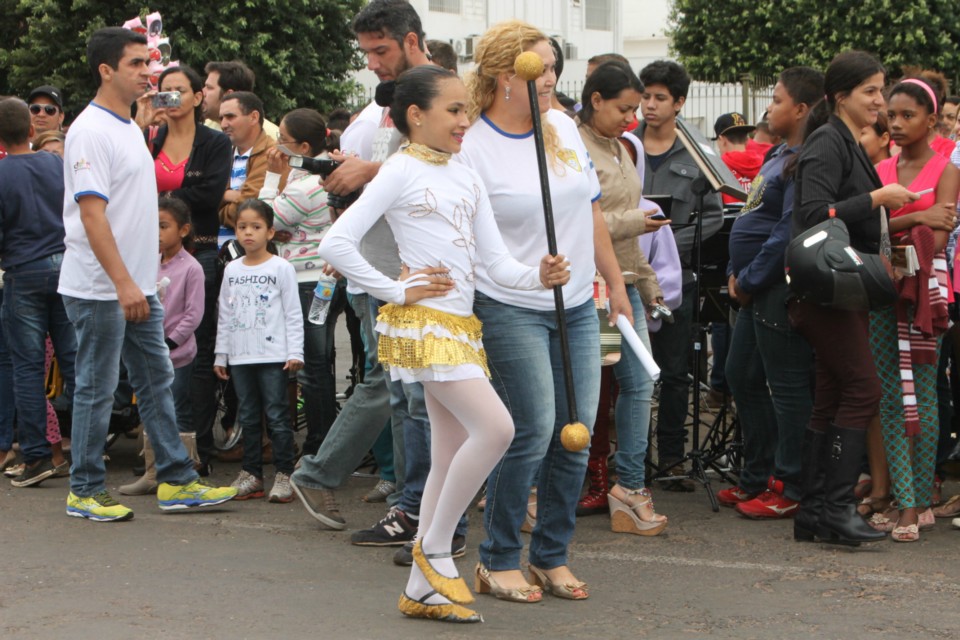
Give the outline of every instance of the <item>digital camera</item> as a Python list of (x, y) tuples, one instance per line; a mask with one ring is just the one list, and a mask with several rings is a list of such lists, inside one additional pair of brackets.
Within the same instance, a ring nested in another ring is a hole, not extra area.
[(152, 106), (155, 108), (178, 108), (181, 104), (181, 93), (178, 91), (171, 91), (169, 92), (159, 92), (152, 97)]

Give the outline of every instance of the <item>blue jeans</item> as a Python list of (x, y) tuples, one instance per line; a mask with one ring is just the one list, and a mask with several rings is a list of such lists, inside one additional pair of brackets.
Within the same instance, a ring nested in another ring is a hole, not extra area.
[(262, 363), (231, 366), (229, 370), (238, 396), (238, 412), (237, 421), (242, 430), (243, 444), (243, 469), (258, 478), (263, 478), (261, 417), (265, 415), (268, 433), (273, 446), (274, 464), (277, 471), (289, 475), (293, 473), (295, 453), (294, 435), (290, 419), (289, 403), (287, 395), (289, 376), (283, 367), (286, 363)]
[(63, 296), (66, 313), (75, 327), (78, 347), (76, 385), (73, 404), (71, 489), (78, 497), (89, 497), (105, 489), (105, 469), (103, 457), (113, 401), (113, 393), (117, 386), (121, 356), (129, 374), (131, 383), (137, 396), (139, 413), (154, 450), (158, 481), (179, 485), (188, 484), (198, 477), (179, 436), (171, 386), (174, 375), (163, 333), (163, 308), (155, 295), (146, 297), (150, 310), (149, 319), (140, 323), (127, 322), (118, 301), (89, 300)]
[(4, 275), (4, 302), (2, 310), (2, 320), (14, 374), (13, 383), (20, 445), (24, 461), (30, 463), (51, 457), (51, 448), (46, 438), (47, 418), (47, 406), (45, 390), (45, 370), (46, 336), (50, 334), (64, 381), (66, 398), (73, 396), (77, 347), (76, 334), (66, 315), (62, 298), (57, 292), (63, 254), (55, 254), (7, 270)]
[[(0, 324), (0, 451), (10, 451), (13, 445), (15, 417), (15, 399), (13, 389), (13, 369), (1, 321)], [(0, 287), (0, 313), (2, 313), (3, 295), (3, 287)]]
[[(530, 487), (538, 487), (537, 522), (530, 541), (529, 562), (539, 568), (550, 569), (567, 564), (567, 548), (574, 532), (575, 512), (587, 466), (589, 451), (569, 452), (560, 444), (560, 431), (569, 420), (556, 312), (535, 310), (503, 304), (479, 292), (475, 294), (474, 311), (483, 324), (484, 342), (493, 385), (513, 417), (516, 433), (508, 450), (489, 476), (484, 521), (487, 537), (480, 545), (480, 560), (491, 570), (519, 570), (523, 543), (520, 528), (525, 518)], [(594, 302), (590, 300), (581, 305), (566, 309), (569, 343), (579, 420), (591, 430), (595, 421), (600, 389), (600, 343), (598, 318)]]
[(384, 428), (371, 448), (371, 452), (378, 467), (378, 474), (381, 479), (395, 484), (397, 480), (393, 460), (393, 437), (391, 424), (389, 422)]
[(692, 289), (684, 291), (681, 305), (673, 311), (674, 320), (673, 324), (665, 323), (651, 338), (654, 358), (661, 370), (661, 386), (658, 410), (657, 427), (658, 461), (662, 467), (676, 462), (685, 455), (686, 424), (690, 399), (690, 385), (688, 374), (690, 370), (691, 334), (695, 294)]
[(710, 340), (713, 353), (713, 365), (710, 371), (709, 384), (712, 389), (723, 392), (727, 390), (728, 386), (725, 377), (725, 369), (731, 332), (731, 328), (729, 322), (711, 322), (710, 327)]
[(780, 284), (755, 296), (752, 305), (740, 309), (734, 329), (726, 366), (726, 376), (736, 403), (744, 441), (744, 465), (739, 477), (739, 487), (750, 494), (766, 490), (769, 475), (784, 482), (784, 495), (793, 500), (800, 500), (800, 478), (803, 435), (809, 421), (813, 404), (813, 352), (808, 342), (791, 328), (787, 315), (786, 304), (788, 289), (787, 284)]
[[(645, 474), (645, 458), (647, 452), (651, 410), (651, 401), (655, 383), (643, 367), (632, 349), (622, 339), (620, 360), (613, 367), (619, 390), (615, 408), (617, 443), (615, 458), (619, 485), (628, 490), (638, 490), (644, 488)], [(645, 346), (651, 349), (645, 316), (645, 310), (640, 294), (635, 286), (629, 285), (627, 291), (633, 311), (634, 327)]]
[(174, 377), (171, 387), (176, 416), (178, 431), (183, 434), (194, 432), (191, 391), (192, 378), (195, 362), (191, 362), (184, 366), (174, 369)]
[(367, 294), (360, 294), (352, 297), (351, 304), (360, 320), (368, 350), (368, 356), (374, 363), (364, 378), (364, 382), (356, 386), (352, 395), (341, 410), (316, 454), (303, 456), (300, 468), (292, 475), (297, 484), (314, 489), (336, 489), (349, 477), (377, 439), (390, 415), (389, 395), (382, 367), (376, 359), (376, 335), (374, 330), (375, 316), (371, 317)]
[(335, 290), (326, 322), (320, 325), (308, 321), (309, 310), (314, 298), (315, 283), (299, 283), (299, 293), (304, 322), (304, 349), (305, 365), (298, 375), (304, 400), (307, 424), (307, 435), (303, 449), (304, 453), (315, 454), (337, 417), (335, 366), (335, 331), (337, 319), (346, 304), (345, 282), (341, 280)]

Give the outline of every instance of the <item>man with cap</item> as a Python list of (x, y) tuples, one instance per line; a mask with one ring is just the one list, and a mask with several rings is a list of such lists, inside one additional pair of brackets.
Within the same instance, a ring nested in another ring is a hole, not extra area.
[(62, 95), (58, 88), (50, 85), (44, 85), (33, 89), (29, 94), (27, 101), (31, 115), (31, 119), (34, 130), (34, 137), (46, 131), (61, 131), (64, 119)]
[[(721, 158), (737, 179), (745, 191), (749, 191), (751, 184), (758, 173), (763, 163), (763, 155), (747, 149), (749, 134), (757, 128), (747, 123), (745, 119), (740, 113), (732, 112), (720, 116), (714, 124), (716, 146)], [(736, 203), (740, 201), (726, 194), (722, 194), (724, 204)]]

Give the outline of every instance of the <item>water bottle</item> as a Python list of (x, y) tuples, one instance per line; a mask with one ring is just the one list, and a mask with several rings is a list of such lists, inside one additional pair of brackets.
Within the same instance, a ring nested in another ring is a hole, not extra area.
[(309, 310), (308, 317), (309, 322), (319, 325), (325, 324), (329, 311), (337, 280), (332, 276), (321, 274), (318, 280), (314, 293), (314, 297)]

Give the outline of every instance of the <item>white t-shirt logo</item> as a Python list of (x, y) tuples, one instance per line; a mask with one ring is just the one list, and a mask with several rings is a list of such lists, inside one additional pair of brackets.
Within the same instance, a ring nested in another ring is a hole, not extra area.
[(93, 167), (90, 162), (83, 158), (81, 158), (73, 165), (73, 169), (75, 173), (85, 170), (89, 170)]

